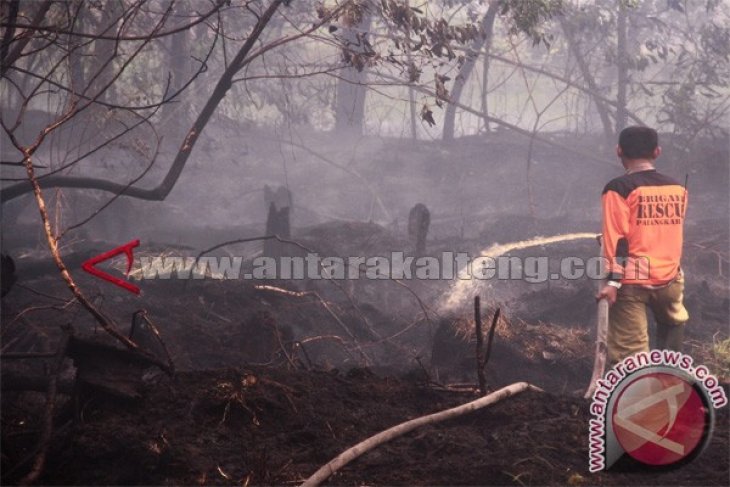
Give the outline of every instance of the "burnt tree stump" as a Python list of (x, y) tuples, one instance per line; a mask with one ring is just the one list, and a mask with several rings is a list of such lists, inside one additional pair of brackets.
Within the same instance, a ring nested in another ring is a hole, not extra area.
[[(292, 200), (290, 191), (284, 187), (279, 187), (274, 191), (267, 184), (264, 188), (264, 200), (268, 210), (265, 235), (276, 235), (282, 238), (288, 238), (291, 236), (290, 227), (290, 219)], [(268, 257), (279, 258), (285, 255), (284, 249), (285, 244), (274, 239), (264, 240), (263, 256)]]
[(420, 256), (426, 253), (426, 241), (430, 223), (430, 212), (424, 204), (418, 203), (410, 210), (408, 222), (408, 234), (414, 246), (416, 255)]

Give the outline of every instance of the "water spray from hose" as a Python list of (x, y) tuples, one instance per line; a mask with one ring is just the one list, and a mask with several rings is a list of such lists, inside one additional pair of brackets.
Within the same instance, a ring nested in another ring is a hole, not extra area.
[[(581, 233), (571, 233), (545, 237), (536, 237), (531, 239), (502, 244), (494, 244), (480, 253), (479, 257), (483, 257), (496, 258), (515, 250), (520, 250), (533, 247), (553, 244), (567, 241), (587, 239), (596, 239), (596, 233), (583, 232)], [(459, 277), (451, 287), (442, 300), (440, 308), (445, 311), (452, 310), (465, 303), (473, 297), (476, 286), (485, 281), (474, 278), (471, 272), (467, 272), (467, 267), (462, 267), (457, 274)]]

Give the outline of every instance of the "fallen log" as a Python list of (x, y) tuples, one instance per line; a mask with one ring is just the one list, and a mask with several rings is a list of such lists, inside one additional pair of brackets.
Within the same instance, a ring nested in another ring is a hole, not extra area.
[(518, 382), (502, 388), (488, 395), (460, 406), (410, 420), (387, 429), (359, 443), (348, 449), (323, 466), (301, 484), (301, 487), (314, 487), (318, 486), (338, 470), (370, 450), (421, 426), (437, 423), (463, 415), (485, 407), (529, 389), (542, 392), (540, 388), (525, 382)]

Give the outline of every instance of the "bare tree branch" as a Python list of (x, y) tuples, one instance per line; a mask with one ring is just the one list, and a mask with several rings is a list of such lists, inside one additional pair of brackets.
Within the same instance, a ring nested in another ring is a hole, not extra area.
[[(0, 27), (10, 29), (18, 28), (32, 31), (47, 32), (67, 35), (75, 37), (99, 40), (126, 41), (132, 41), (153, 40), (169, 36), (189, 29), (199, 24), (204, 22), (219, 11), (229, 0), (217, 0), (213, 8), (193, 21), (187, 24), (162, 32), (151, 35), (123, 36), (111, 36), (94, 33), (86, 33), (50, 26), (37, 25), (40, 22), (34, 22), (30, 24), (20, 24), (12, 22), (0, 23)], [(48, 1), (49, 7), (52, 2)]]
[[(23, 50), (33, 37), (30, 35), (23, 35), (17, 42), (16, 46), (6, 55), (4, 55), (0, 61), (0, 76), (4, 76), (8, 68), (14, 64), (21, 56)], [(46, 0), (41, 5), (34, 18), (31, 25), (37, 25), (42, 21), (52, 4), (52, 0)]]
[[(199, 137), (210, 118), (232, 86), (234, 77), (239, 71), (253, 60), (274, 48), (298, 39), (324, 25), (337, 15), (351, 0), (345, 2), (322, 18), (313, 26), (301, 33), (279, 39), (253, 50), (255, 44), (279, 7), (286, 0), (273, 0), (265, 12), (261, 15), (249, 36), (218, 81), (210, 97), (185, 137), (167, 174), (159, 185), (150, 189), (143, 189), (135, 187), (128, 188), (124, 185), (111, 181), (97, 178), (56, 176), (44, 178), (42, 187), (90, 188), (119, 194), (123, 192), (124, 196), (153, 201), (162, 201), (169, 195), (180, 176)], [(30, 191), (30, 187), (22, 182), (0, 190), (0, 203), (4, 203)]]

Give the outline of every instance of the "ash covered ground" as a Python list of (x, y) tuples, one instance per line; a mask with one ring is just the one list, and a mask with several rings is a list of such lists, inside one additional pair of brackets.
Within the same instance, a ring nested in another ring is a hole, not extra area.
[[(587, 279), (532, 284), (519, 280), (474, 285), (461, 305), (446, 310), (439, 304), (453, 292), (452, 281), (362, 280), (335, 285), (328, 281), (142, 280), (140, 298), (83, 273), (78, 267), (87, 258), (136, 237), (142, 238), (139, 255), (169, 254), (191, 256), (221, 242), (264, 235), (265, 204), (257, 181), (277, 181), (276, 171), (261, 164), (243, 176), (243, 170), (202, 178), (191, 172), (165, 204), (131, 203), (84, 230), (64, 251), (79, 284), (128, 333), (134, 312), (142, 308), (159, 331), (176, 371), (173, 377), (143, 365), (102, 366), (98, 355), (79, 349), (60, 375), (54, 427), (41, 484), (297, 484), (347, 447), (396, 423), (476, 399), (475, 342), (471, 297), (481, 295), (485, 330), (498, 306), (501, 311), (486, 372), (489, 390), (525, 380), (546, 390), (521, 394), (478, 412), (412, 432), (370, 452), (329, 479), (333, 485), (387, 484), (488, 485), (728, 485), (728, 408), (719, 411), (713, 441), (699, 459), (679, 469), (657, 473), (626, 462), (608, 473), (588, 474), (588, 402), (581, 398), (592, 372), (596, 284)], [(323, 255), (379, 255), (413, 248), (406, 231), (408, 208), (421, 201), (431, 209), (432, 221), (426, 254), (436, 256), (445, 251), (479, 252), (494, 244), (578, 232), (599, 232), (598, 195), (603, 183), (619, 171), (610, 167), (595, 169), (574, 161), (575, 170), (557, 174), (552, 167), (568, 156), (548, 151), (532, 173), (535, 214), (530, 216), (529, 200), (508, 197), (526, 187), (519, 143), (472, 140), (453, 147), (408, 147), (379, 139), (351, 164), (370, 180), (377, 179), (377, 164), (392, 170), (370, 189), (331, 168), (326, 191), (312, 192), (317, 183), (304, 165), (288, 167), (294, 202), (292, 240)], [(686, 301), (691, 317), (685, 350), (720, 376), (727, 390), (727, 365), (713, 346), (728, 338), (728, 292), (727, 175), (720, 163), (718, 173), (693, 173), (685, 249)], [(52, 353), (58, 345), (61, 325), (71, 324), (79, 339), (117, 346), (70, 297), (40, 241), (34, 243), (31, 208), (18, 215), (17, 226), (29, 231), (6, 236), (6, 249), (13, 246), (19, 281), (3, 301), (3, 353)], [(49, 360), (10, 360), (3, 364), (2, 428), (4, 483), (15, 483), (30, 467), (42, 427)], [(512, 251), (509, 256), (587, 257), (598, 253), (596, 241), (583, 239)], [(133, 337), (164, 362), (167, 354), (147, 325), (138, 318)], [(220, 248), (211, 255), (252, 257), (261, 251), (262, 241)], [(38, 390), (19, 392), (11, 387), (17, 377), (38, 378)], [(76, 390), (73, 380), (82, 362), (88, 382), (99, 386)], [(206, 195), (206, 203), (186, 206), (189, 194)], [(225, 204), (222, 197), (232, 190), (241, 194), (235, 205)], [(122, 259), (105, 268), (117, 274)], [(482, 160), (488, 142), (493, 160)]]

